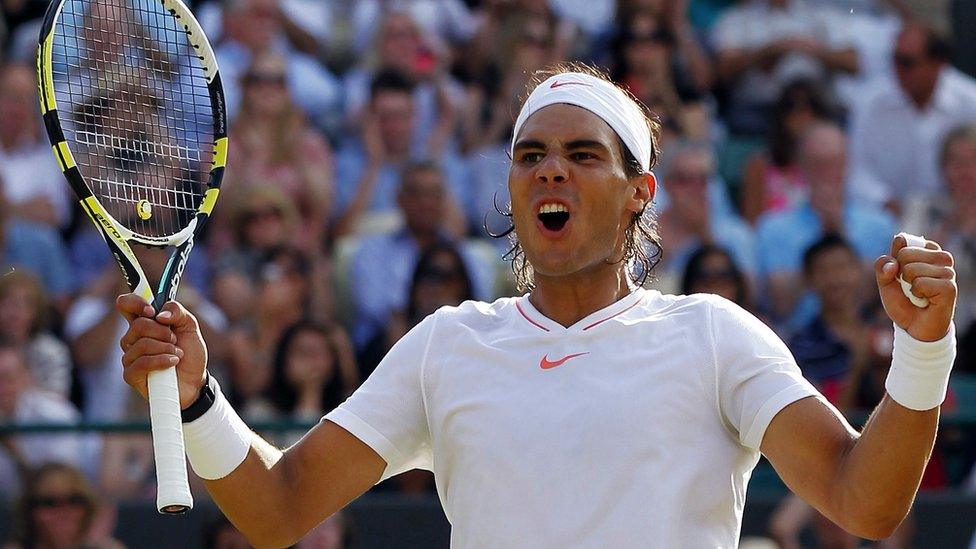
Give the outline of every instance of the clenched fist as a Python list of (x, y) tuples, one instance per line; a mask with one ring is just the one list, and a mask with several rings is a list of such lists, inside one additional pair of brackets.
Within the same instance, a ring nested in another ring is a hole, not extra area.
[[(937, 341), (947, 334), (953, 317), (957, 294), (956, 280), (952, 254), (943, 250), (935, 241), (926, 240), (925, 247), (908, 246), (905, 237), (900, 234), (893, 238), (889, 255), (880, 256), (875, 263), (876, 278), (884, 308), (893, 322), (919, 341)], [(914, 295), (928, 300), (929, 306), (922, 308), (915, 306), (906, 296), (898, 280), (899, 274), (909, 284)]]

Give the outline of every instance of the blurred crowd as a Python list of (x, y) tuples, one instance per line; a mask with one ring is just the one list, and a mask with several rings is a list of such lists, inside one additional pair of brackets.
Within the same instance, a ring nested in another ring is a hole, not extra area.
[[(508, 146), (512, 125), (532, 71), (559, 61), (580, 60), (601, 67), (645, 104), (662, 125), (654, 214), (665, 252), (649, 286), (672, 293), (714, 292), (757, 314), (787, 341), (804, 373), (841, 410), (857, 415), (879, 402), (891, 354), (892, 330), (875, 291), (872, 265), (900, 229), (928, 236), (954, 253), (960, 289), (956, 321), (960, 352), (947, 413), (963, 409), (976, 393), (976, 169), (976, 80), (971, 76), (973, 29), (966, 2), (907, 0), (203, 0), (190, 3), (215, 47), (228, 107), (230, 150), (221, 198), (210, 226), (192, 253), (178, 298), (200, 318), (210, 349), (210, 368), (235, 406), (250, 421), (316, 420), (353, 392), (401, 336), (433, 310), (469, 299), (489, 300), (518, 291), (506, 260)], [(115, 297), (126, 289), (117, 266), (64, 183), (39, 119), (33, 56), (46, 0), (0, 0), (0, 364), (0, 423), (145, 422), (147, 405), (121, 380), (119, 339), (126, 326), (113, 308)], [(143, 433), (0, 436), (0, 495), (36, 507), (27, 524), (53, 509), (68, 512), (95, 493), (108, 501), (154, 495), (151, 443)], [(976, 442), (972, 432), (947, 428), (926, 477), (925, 488), (976, 488)], [(396, 478), (380, 489), (419, 492), (434, 490), (431, 475), (414, 472)], [(43, 472), (53, 469), (79, 488), (44, 499)], [(810, 518), (787, 508), (775, 527), (786, 541)], [(164, 257), (146, 253), (144, 265), (159, 272)], [(269, 434), (279, 444), (291, 444), (300, 432)]]

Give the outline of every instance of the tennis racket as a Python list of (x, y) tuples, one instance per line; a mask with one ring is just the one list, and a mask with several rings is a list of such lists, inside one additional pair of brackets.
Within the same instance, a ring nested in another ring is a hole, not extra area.
[[(47, 11), (41, 32), (38, 54), (39, 96), (44, 123), (56, 157), (67, 180), (114, 255), (130, 288), (159, 310), (165, 302), (174, 298), (194, 241), (214, 208), (228, 152), (223, 92), (213, 51), (198, 22), (180, 0), (53, 0)], [(151, 373), (148, 380), (150, 412), (158, 488), (157, 509), (162, 513), (180, 513), (192, 508), (184, 453), (176, 368)], [(130, 244), (172, 249), (155, 292)]]

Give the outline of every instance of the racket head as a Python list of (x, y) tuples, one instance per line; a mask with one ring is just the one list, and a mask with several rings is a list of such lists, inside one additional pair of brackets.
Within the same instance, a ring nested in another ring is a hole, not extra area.
[(49, 6), (41, 31), (38, 55), (39, 98), (45, 127), (59, 165), (80, 201), (108, 241), (120, 238), (151, 246), (179, 245), (201, 229), (216, 203), (227, 155), (226, 118), (220, 75), (212, 47), (195, 18), (180, 0), (57, 0)]

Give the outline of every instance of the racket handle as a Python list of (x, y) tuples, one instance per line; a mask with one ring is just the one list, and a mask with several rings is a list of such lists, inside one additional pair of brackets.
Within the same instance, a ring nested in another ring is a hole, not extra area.
[(150, 372), (148, 379), (150, 414), (157, 482), (157, 509), (161, 514), (180, 514), (192, 508), (193, 502), (189, 488), (182, 430), (182, 423), (176, 369), (172, 368)]

